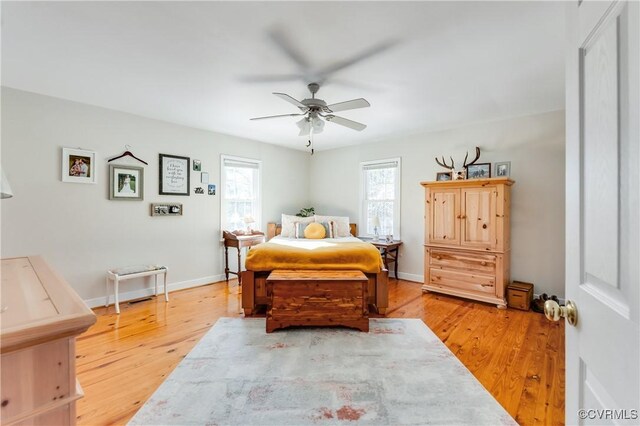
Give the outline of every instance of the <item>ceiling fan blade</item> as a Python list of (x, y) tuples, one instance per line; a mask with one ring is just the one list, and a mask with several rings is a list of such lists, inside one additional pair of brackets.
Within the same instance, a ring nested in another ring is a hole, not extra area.
[(287, 94), (274, 92), (273, 94), (290, 103), (296, 106), (302, 110), (308, 110), (308, 107), (299, 101), (292, 97), (288, 95)]
[(283, 82), (294, 81), (298, 80), (302, 78), (302, 74), (282, 74), (278, 75), (253, 75), (240, 76), (239, 80), (243, 82), (253, 83), (256, 82), (258, 83), (263, 82)]
[(281, 30), (277, 29), (273, 29), (268, 32), (268, 34), (271, 40), (291, 59), (296, 63), (301, 70), (307, 70), (310, 66), (309, 62), (303, 54), (296, 48), (288, 37)]
[(251, 118), (250, 120), (258, 120), (267, 119), (284, 117), (288, 117), (299, 116), (304, 115), (304, 113), (299, 113), (295, 114), (286, 114), (267, 116)]
[(360, 131), (364, 130), (367, 126), (361, 123), (350, 120), (345, 118), (332, 115), (329, 115), (325, 117), (327, 121), (329, 121), (355, 130)]
[(327, 106), (328, 112), (336, 112), (348, 110), (361, 108), (370, 107), (370, 103), (363, 98), (355, 99), (338, 103), (332, 104)]
[(396, 40), (387, 40), (371, 47), (348, 59), (336, 63), (320, 70), (320, 74), (324, 76), (328, 76), (338, 71), (353, 65), (390, 48), (399, 42)]

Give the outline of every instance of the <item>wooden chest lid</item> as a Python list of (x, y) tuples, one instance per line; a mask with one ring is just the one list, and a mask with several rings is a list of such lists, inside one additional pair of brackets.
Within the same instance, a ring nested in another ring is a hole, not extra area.
[(267, 279), (269, 281), (342, 281), (366, 281), (367, 279), (366, 275), (360, 271), (356, 270), (273, 270)]
[(518, 281), (514, 281), (508, 286), (508, 290), (509, 289), (521, 291), (532, 291), (534, 286), (530, 283), (522, 282)]

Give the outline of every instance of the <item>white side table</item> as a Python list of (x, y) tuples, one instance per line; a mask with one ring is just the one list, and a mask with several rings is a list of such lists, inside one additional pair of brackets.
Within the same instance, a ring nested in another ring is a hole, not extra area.
[(106, 300), (105, 307), (109, 306), (109, 284), (111, 280), (114, 285), (114, 293), (116, 314), (120, 314), (119, 303), (119, 283), (123, 281), (146, 276), (154, 276), (155, 284), (155, 295), (158, 296), (158, 275), (164, 275), (163, 281), (164, 287), (165, 302), (169, 301), (168, 293), (167, 276), (168, 269), (166, 266), (146, 265), (140, 266), (133, 266), (108, 270), (106, 278)]

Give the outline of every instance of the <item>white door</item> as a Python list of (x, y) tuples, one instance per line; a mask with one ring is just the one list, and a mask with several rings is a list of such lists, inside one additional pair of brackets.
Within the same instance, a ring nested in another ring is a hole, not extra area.
[(638, 1), (621, 2), (609, 1), (572, 1), (567, 6), (567, 16), (569, 45), (567, 54), (566, 249), (566, 298), (577, 305), (578, 319), (576, 326), (566, 325), (566, 424), (640, 424), (640, 354), (639, 299), (640, 231), (639, 126), (640, 70), (638, 65), (640, 44), (639, 21), (640, 9)]

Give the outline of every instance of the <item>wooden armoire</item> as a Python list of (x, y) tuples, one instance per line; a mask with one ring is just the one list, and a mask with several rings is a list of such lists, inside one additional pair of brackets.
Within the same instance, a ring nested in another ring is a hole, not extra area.
[(516, 182), (507, 178), (479, 179), (430, 182), (421, 182), (425, 189), (425, 279), (421, 290), (439, 292), (495, 304), (500, 308), (506, 308), (505, 291), (510, 279), (510, 196), (511, 186)]

